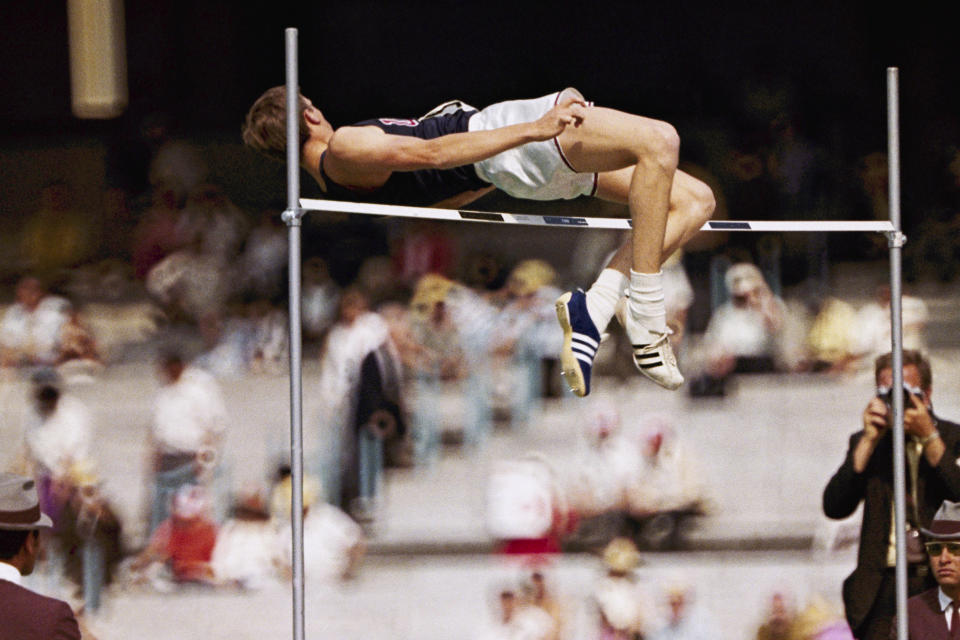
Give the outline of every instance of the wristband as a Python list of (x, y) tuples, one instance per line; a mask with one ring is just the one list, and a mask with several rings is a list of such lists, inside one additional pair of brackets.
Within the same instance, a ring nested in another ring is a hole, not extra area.
[(923, 449), (931, 441), (941, 437), (939, 431), (934, 431), (927, 436), (923, 438), (919, 439), (919, 443)]

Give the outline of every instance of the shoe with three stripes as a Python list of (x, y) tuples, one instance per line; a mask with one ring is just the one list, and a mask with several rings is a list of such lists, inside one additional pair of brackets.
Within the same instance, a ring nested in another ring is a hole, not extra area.
[(665, 333), (650, 332), (654, 339), (650, 344), (632, 344), (634, 363), (642, 374), (666, 389), (674, 390), (680, 387), (684, 381), (668, 338), (672, 332), (668, 329)]
[(556, 311), (564, 336), (560, 359), (563, 377), (574, 394), (581, 397), (589, 394), (591, 373), (594, 359), (601, 342), (601, 337), (587, 310), (585, 292), (579, 290), (565, 293), (556, 301)]

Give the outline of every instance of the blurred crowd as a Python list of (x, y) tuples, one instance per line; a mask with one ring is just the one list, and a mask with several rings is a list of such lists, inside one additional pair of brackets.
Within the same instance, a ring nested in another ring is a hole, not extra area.
[[(183, 583), (249, 588), (289, 576), (290, 468), (280, 468), (269, 486), (225, 486), (223, 446), (230, 419), (221, 388), (244, 376), (286, 376), (289, 353), (287, 237), (278, 209), (245, 212), (213, 178), (199, 148), (173, 136), (162, 118), (144, 121), (135, 151), (141, 163), (114, 160), (100, 218), (76, 208), (70, 184), (55, 180), (41, 189), (37, 210), (17, 233), (16, 273), (0, 306), (0, 378), (29, 381), (31, 410), (22, 427), (18, 467), (39, 479), (44, 511), (55, 515), (53, 567), (77, 586), (123, 580), (164, 590)], [(302, 325), (307, 357), (319, 368), (319, 383), (309, 391), (321, 407), (308, 423), (322, 443), (304, 491), (306, 555), (311, 574), (340, 580), (357, 572), (392, 469), (436, 465), (448, 441), (476, 451), (496, 429), (521, 430), (536, 422), (543, 402), (564, 397), (556, 367), (561, 337), (552, 305), (564, 286), (563, 265), (536, 253), (511, 257), (467, 250), (442, 222), (359, 227), (339, 218), (311, 235), (302, 264)], [(828, 256), (878, 255), (869, 242), (839, 250), (821, 240), (732, 239), (724, 246), (713, 238), (698, 239), (664, 264), (669, 321), (690, 397), (716, 397), (735, 392), (735, 376), (782, 373), (842, 375), (864, 371), (890, 344), (890, 286), (878, 282), (873, 297), (844, 300), (828, 292)], [(488, 477), (486, 525), (504, 554), (546, 554), (618, 538), (660, 549), (675, 544), (684, 519), (710, 513), (710, 494), (679, 416), (622, 416), (612, 405), (586, 403), (582, 449), (561, 460), (533, 452), (497, 464)], [(886, 178), (883, 156), (864, 156), (856, 184), (860, 211), (836, 211), (825, 204), (823, 155), (789, 118), (773, 118), (763, 134), (728, 143), (721, 163), (704, 154), (694, 174), (710, 176), (721, 203), (719, 218), (882, 218)], [(159, 375), (148, 443), (150, 480), (147, 536), (132, 549), (124, 545), (124, 524), (101, 487), (91, 413), (69, 390), (75, 384), (92, 384), (117, 362), (154, 361)], [(637, 604), (607, 584), (597, 597), (600, 638), (709, 638), (707, 631), (681, 631), (691, 592), (677, 588), (664, 595), (670, 612), (643, 629), (615, 622)], [(500, 613), (491, 637), (563, 638), (541, 573), (527, 585), (499, 593)], [(960, 260), (954, 237), (960, 212), (948, 197), (942, 211), (917, 227), (908, 250), (908, 280), (933, 267), (941, 280), (954, 279)], [(828, 638), (798, 631), (801, 615), (777, 597), (758, 638)], [(908, 290), (903, 299), (904, 347), (924, 350), (928, 307)], [(616, 368), (627, 341), (616, 333), (603, 344), (595, 364), (598, 375), (632, 375)], [(960, 194), (960, 151), (946, 167), (949, 197)], [(632, 574), (636, 560), (620, 565), (608, 558), (610, 582)], [(548, 612), (544, 615), (520, 615), (533, 606)]]
[[(695, 578), (685, 572), (672, 571), (665, 574), (648, 570), (636, 545), (628, 538), (616, 537), (599, 550), (593, 577), (585, 593), (575, 596), (554, 578), (549, 565), (517, 568), (518, 578), (512, 582), (499, 584), (492, 594), (490, 619), (474, 636), (479, 640), (561, 640), (580, 637), (602, 640), (707, 640), (724, 637), (717, 613), (701, 603)], [(791, 589), (772, 591), (765, 609), (756, 612), (755, 640), (852, 640), (841, 609), (833, 606), (820, 594), (813, 593), (799, 606)]]

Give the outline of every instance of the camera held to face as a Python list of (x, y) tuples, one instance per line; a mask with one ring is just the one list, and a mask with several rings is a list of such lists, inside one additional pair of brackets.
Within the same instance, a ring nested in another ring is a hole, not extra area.
[[(878, 386), (876, 395), (884, 402), (887, 408), (887, 414), (888, 422), (892, 421), (893, 417), (893, 390), (892, 386)], [(902, 388), (903, 398), (903, 405), (904, 411), (913, 408), (913, 404), (911, 398), (911, 394), (918, 397), (923, 401), (924, 395), (923, 390), (904, 383)]]

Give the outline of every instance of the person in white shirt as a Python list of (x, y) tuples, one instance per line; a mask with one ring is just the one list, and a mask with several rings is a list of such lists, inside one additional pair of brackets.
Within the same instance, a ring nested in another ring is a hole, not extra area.
[(228, 417), (225, 401), (220, 386), (211, 374), (197, 367), (189, 366), (178, 352), (162, 353), (159, 360), (159, 371), (162, 382), (154, 401), (153, 420), (150, 432), (150, 450), (155, 483), (153, 505), (151, 513), (151, 531), (169, 515), (169, 500), (179, 487), (187, 483), (204, 484), (209, 480), (219, 460)]
[(69, 316), (70, 303), (64, 298), (49, 294), (38, 279), (30, 275), (21, 279), (16, 286), (16, 302), (7, 309), (0, 321), (0, 365), (5, 366), (36, 365), (49, 365), (55, 363), (59, 354), (60, 333)]

